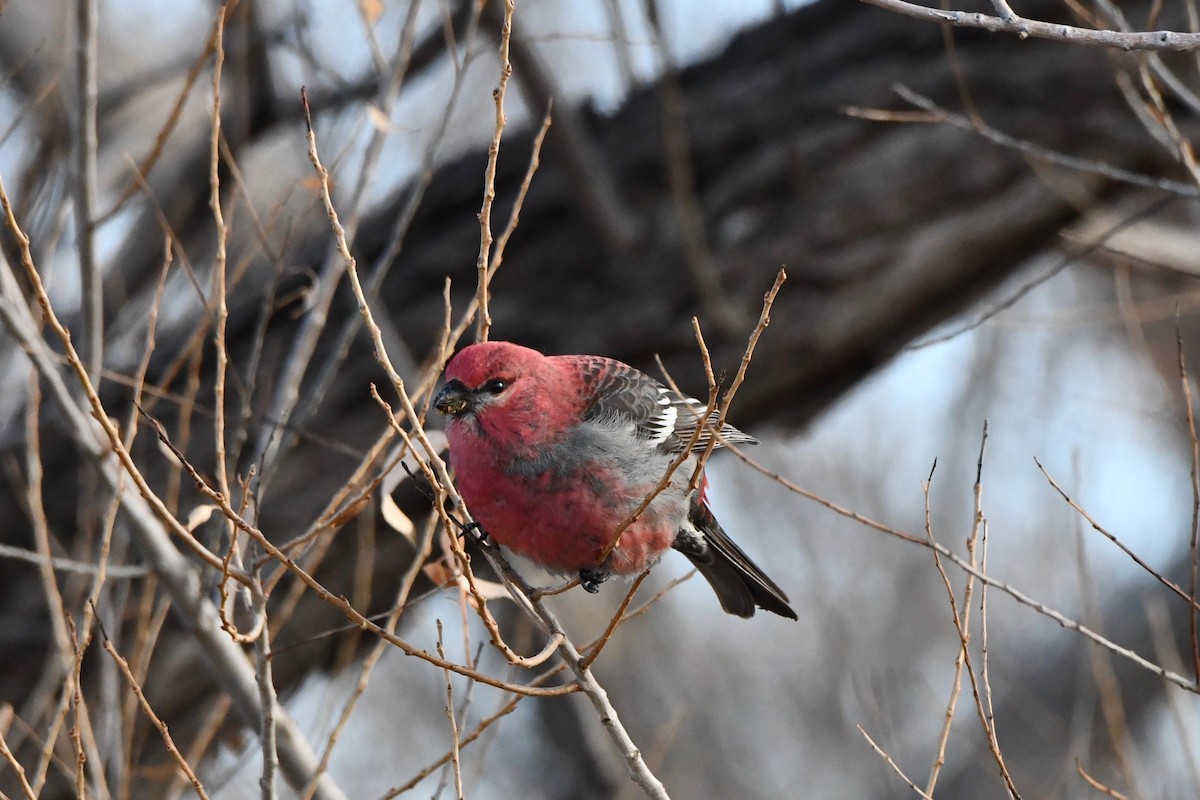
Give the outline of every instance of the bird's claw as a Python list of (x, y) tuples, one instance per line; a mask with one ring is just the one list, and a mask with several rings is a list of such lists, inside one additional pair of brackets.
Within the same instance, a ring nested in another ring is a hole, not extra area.
[(609, 578), (609, 573), (601, 569), (585, 569), (580, 571), (579, 577), (581, 586), (588, 592), (594, 594), (599, 592), (600, 585)]
[(474, 521), (462, 528), (462, 535), (482, 547), (487, 548), (495, 547), (492, 539), (484, 529), (478, 522)]

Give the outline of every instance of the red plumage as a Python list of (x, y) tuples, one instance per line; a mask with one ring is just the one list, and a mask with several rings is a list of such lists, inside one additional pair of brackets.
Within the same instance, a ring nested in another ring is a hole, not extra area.
[[(496, 542), (555, 572), (581, 575), (590, 591), (609, 574), (635, 575), (653, 564), (672, 546), (689, 557), (713, 586), (727, 612), (752, 617), (756, 606), (795, 619), (785, 595), (724, 533), (704, 501), (704, 482), (697, 493), (686, 490), (696, 460), (690, 453), (669, 484), (628, 528), (606, 559), (602, 558), (619, 525), (641, 504), (694, 434), (705, 408), (695, 400), (679, 397), (645, 374), (619, 361), (595, 356), (549, 356), (505, 341), (468, 345), (450, 361), (435, 406), (448, 416), (446, 430), (459, 491), (473, 516)], [(721, 429), (722, 441), (753, 442), (752, 438), (727, 425)], [(706, 425), (694, 450), (702, 450), (713, 432)]]

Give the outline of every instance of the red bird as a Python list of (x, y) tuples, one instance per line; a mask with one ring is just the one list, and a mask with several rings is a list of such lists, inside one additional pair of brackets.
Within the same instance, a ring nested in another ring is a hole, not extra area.
[[(796, 620), (785, 593), (730, 540), (706, 505), (704, 479), (698, 491), (686, 491), (697, 457), (711, 437), (711, 429), (703, 432), (667, 486), (623, 533), (607, 558), (602, 557), (619, 527), (648, 496), (694, 434), (705, 407), (695, 399), (680, 397), (641, 371), (613, 359), (586, 355), (551, 356), (507, 342), (486, 342), (467, 346), (449, 361), (435, 407), (448, 417), (446, 431), (459, 492), (473, 516), (493, 540), (551, 571), (579, 575), (584, 588), (593, 593), (610, 574), (633, 576), (643, 571), (671, 547), (686, 555), (713, 587), (725, 612), (751, 618), (757, 607)], [(754, 443), (755, 439), (725, 424), (717, 442)]]

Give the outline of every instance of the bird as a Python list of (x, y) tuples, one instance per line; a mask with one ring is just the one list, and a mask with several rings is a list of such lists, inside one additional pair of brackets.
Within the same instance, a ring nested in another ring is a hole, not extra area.
[[(616, 359), (592, 355), (549, 355), (508, 341), (488, 341), (467, 345), (449, 360), (433, 406), (444, 415), (450, 462), (460, 497), (488, 539), (556, 574), (578, 575), (584, 588), (594, 594), (610, 575), (634, 577), (653, 565), (670, 548), (683, 553), (711, 585), (723, 610), (747, 619), (759, 608), (792, 620), (798, 619), (785, 593), (727, 535), (708, 506), (706, 477), (689, 490), (698, 455), (709, 445), (717, 420), (699, 400), (678, 394), (645, 373)], [(659, 483), (672, 462), (691, 445), (669, 483), (612, 545), (618, 530)], [(714, 445), (756, 443), (756, 439), (724, 423)]]

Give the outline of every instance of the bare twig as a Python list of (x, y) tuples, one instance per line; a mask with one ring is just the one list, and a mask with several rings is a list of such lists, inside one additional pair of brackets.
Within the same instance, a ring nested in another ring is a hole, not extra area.
[[(52, 569), (62, 572), (93, 575), (100, 569), (97, 565), (59, 557), (52, 557), (48, 559), (39, 553), (0, 543), (0, 558), (9, 558), (39, 565), (48, 564)], [(152, 573), (146, 566), (122, 565), (107, 565), (108, 577), (114, 579), (132, 579), (143, 578)]]
[[(279, 707), (272, 672), (272, 656), (270, 648), (270, 626), (267, 620), (268, 612), (267, 599), (260, 586), (257, 580), (253, 592), (253, 611), (261, 622), (260, 632), (253, 642), (256, 662), (256, 675), (261, 705), (260, 741), (263, 763), (259, 784), (262, 800), (275, 800), (277, 795), (275, 778), (278, 766), (276, 711)], [(318, 775), (314, 775), (309, 785), (315, 787)]]
[(493, 253), (490, 260), (489, 275), (494, 275), (502, 262), (507, 243), (519, 224), (520, 212), (523, 206), (534, 176), (540, 165), (540, 156), (543, 144), (552, 122), (551, 113), (553, 109), (553, 104), (548, 102), (541, 126), (533, 140), (530, 158), (525, 175), (520, 185), (511, 211), (509, 220), (500, 236), (496, 238)]
[(1026, 139), (1017, 138), (984, 124), (981, 120), (974, 119), (952, 112), (903, 84), (897, 83), (892, 88), (900, 97), (931, 115), (933, 121), (941, 121), (961, 130), (972, 131), (995, 145), (1019, 152), (1031, 158), (1084, 173), (1099, 175), (1126, 184), (1160, 190), (1183, 197), (1200, 197), (1200, 189), (1195, 184), (1163, 178), (1158, 178), (1123, 169), (1104, 162), (1083, 158), (1044, 147)]
[[(1189, 434), (1190, 450), (1190, 474), (1192, 494), (1191, 532), (1189, 545), (1191, 565), (1189, 597), (1194, 601), (1200, 587), (1200, 439), (1198, 435), (1190, 381), (1184, 353), (1181, 326), (1176, 318), (1176, 338), (1179, 372)], [(1193, 674), (1200, 683), (1200, 615), (1193, 601), (1189, 615), (1192, 667)]]
[(175, 745), (165, 722), (157, 716), (130, 669), (128, 662), (118, 653), (107, 636), (103, 636), (103, 646), (119, 668), (131, 690), (136, 696), (144, 712), (159, 732), (165, 746), (173, 759), (188, 778), (199, 797), (203, 800), (208, 800), (208, 796), (201, 782)]
[[(325, 329), (336, 292), (347, 265), (335, 241), (326, 255), (307, 309), (289, 352), (268, 417), (269, 427), (258, 447), (256, 461), (263, 464), (258, 486), (260, 496), (265, 493), (278, 465), (278, 455), (292, 443), (294, 437), (286, 425), (294, 415), (300, 399), (300, 390)], [(354, 240), (368, 196), (368, 192), (389, 133), (386, 126), (376, 126), (364, 152), (362, 164), (350, 198), (346, 237), (350, 241)], [(384, 116), (388, 119), (402, 87), (411, 59), (420, 1), (409, 4), (394, 62), (381, 89), (379, 102)], [(317, 404), (324, 395), (348, 344), (355, 327), (343, 327), (343, 334), (327, 368), (318, 377), (313, 397), (305, 399)], [(307, 124), (312, 125), (306, 99), (305, 106)]]
[(290, 556), (269, 540), (257, 527), (252, 525), (234, 509), (226, 498), (210, 486), (196, 469), (171, 442), (160, 422), (150, 418), (159, 438), (181, 462), (189, 476), (193, 479), (199, 492), (217, 504), (223, 514), (238, 528), (252, 537), (268, 556), (280, 563), (317, 594), (318, 598), (339, 610), (352, 622), (393, 644), (407, 654), (495, 687), (514, 692), (546, 696), (555, 696), (576, 691), (578, 687), (570, 684), (546, 690), (538, 690), (505, 682), (479, 672), (445, 660), (418, 648), (389, 632), (354, 608), (347, 599), (328, 590)]
[[(735, 395), (742, 384), (760, 338), (770, 323), (770, 313), (778, 293), (787, 277), (785, 269), (781, 268), (778, 272), (772, 285), (765, 294), (759, 318), (750, 334), (735, 376), (723, 395), (716, 419), (712, 424), (713, 434), (704, 451), (697, 459), (697, 466), (689, 485), (693, 488), (698, 484), (700, 474), (707, 460), (720, 440), (720, 432), (724, 424)], [(709, 360), (707, 367), (710, 382), (714, 381)]]
[[(206, 596), (192, 564), (175, 548), (163, 529), (164, 525), (210, 565), (219, 569), (222, 560), (203, 547), (170, 512), (161, 498), (149, 487), (100, 401), (64, 327), (55, 315), (29, 249), (29, 240), (17, 222), (1, 177), (0, 200), (7, 226), (18, 242), (23, 266), (43, 316), (62, 343), (69, 364), (80, 383), (110, 447), (139, 490), (139, 495), (120, 491), (120, 473), (103, 458), (105, 451), (88, 419), (74, 403), (50, 357), (45, 342), (33, 332), (32, 323), (18, 313), (13, 280), (6, 267), (0, 270), (0, 318), (34, 361), (70, 426), (77, 443), (96, 458), (111, 489), (119, 495), (143, 554), (167, 588), (180, 613), (196, 622), (190, 630), (205, 653), (218, 683), (236, 699), (235, 707), (253, 724), (257, 724), (259, 711), (253, 669), (237, 645), (227, 636), (218, 633), (219, 615)], [(315, 758), (295, 723), (284, 714), (279, 720), (281, 765), (291, 786), (305, 786), (315, 765)], [(317, 800), (343, 800), (344, 795), (326, 775)], [(241, 582), (250, 580), (244, 574), (233, 575)]]
[[(959, 612), (952, 584), (943, 566), (939, 549), (932, 547), (935, 566), (946, 590), (954, 625), (960, 641), (960, 650), (972, 688), (977, 714), (987, 740), (990, 752), (999, 770), (1009, 796), (1015, 800), (1020, 800), (1021, 796), (1016, 788), (1003, 756), (997, 736), (994, 718), (989, 713), (990, 704), (989, 687), (984, 686), (972, 662), (970, 651), (969, 604), (972, 587), (970, 577), (964, 600), (964, 609)], [(972, 530), (968, 539), (969, 563), (973, 570), (976, 565), (975, 546), (981, 526), (985, 525), (982, 503), (982, 469), (989, 428), (985, 419), (977, 465), (976, 479), (973, 488), (973, 515)], [(927, 528), (927, 536), (930, 542), (936, 544), (931, 528)]]
[[(626, 251), (637, 239), (639, 223), (620, 194), (610, 163), (591, 133), (581, 109), (568, 101), (556, 78), (555, 73), (539, 54), (532, 41), (518, 29), (510, 35), (510, 50), (516, 78), (529, 107), (549, 109), (556, 99), (560, 101), (556, 117), (556, 127), (551, 146), (572, 184), (571, 201), (576, 204), (585, 222), (611, 254), (618, 255)], [(491, 21), (503, 14), (495, 4), (485, 4), (484, 11)]]
[(504, 16), (500, 38), (500, 75), (497, 87), (493, 92), (495, 107), (495, 128), (488, 150), (483, 199), (479, 217), (481, 235), (477, 266), (478, 279), (477, 298), (479, 311), (477, 318), (477, 341), (486, 341), (491, 324), (491, 317), (488, 309), (490, 270), (490, 250), (493, 240), (491, 228), (491, 211), (495, 196), (495, 181), (500, 145), (506, 122), (504, 103), (508, 82), (512, 72), (509, 51), (514, 9), (514, 0), (504, 0)]
[(906, 16), (925, 21), (997, 32), (1014, 33), (1021, 39), (1032, 37), (1073, 44), (1128, 50), (1176, 50), (1191, 51), (1200, 48), (1200, 34), (1169, 31), (1126, 32), (1091, 29), (1018, 17), (1011, 19), (979, 13), (933, 8), (904, 0), (859, 0), (865, 3)]
[(1052, 487), (1068, 505), (1087, 521), (1092, 528), (1113, 543), (1135, 563), (1181, 599), (1191, 605), (1193, 615), (1200, 606), (1194, 598), (1187, 592), (1160, 572), (1149, 565), (1113, 534), (1101, 525), (1092, 516), (1067, 494), (1063, 488), (1056, 482), (1039, 460), (1035, 458), (1034, 462)]
[[(589, 669), (582, 664), (582, 656), (565, 632), (554, 614), (539, 600), (531, 600), (530, 605), (536, 613), (536, 619), (551, 634), (563, 634), (563, 640), (559, 648), (560, 654), (576, 678), (576, 685), (588, 697), (599, 716), (599, 720), (625, 761), (627, 770), (633, 781), (641, 787), (647, 796), (659, 800), (665, 800), (669, 797), (664, 786), (651, 770), (621, 721), (605, 690)], [(518, 588), (525, 597), (530, 596), (529, 586), (492, 550), (484, 550), (485, 555), (499, 574)]]
[[(450, 671), (446, 670), (444, 672), (446, 687), (446, 703), (445, 707), (450, 727), (451, 739), (451, 764), (455, 782), (457, 800), (463, 800), (464, 793), (460, 759), (461, 742), (453, 698), (453, 684)], [(443, 643), (443, 627), (440, 618), (437, 622), (438, 639), (437, 644), (438, 655), (445, 660)]]
[(649, 574), (648, 568), (636, 578), (596, 644), (580, 662), (581, 668), (588, 669), (598, 656), (617, 628), (623, 621), (625, 612), (636, 593)]
[[(938, 741), (937, 751), (924, 792), (932, 797), (944, 762), (955, 711), (962, 687), (962, 675), (967, 653), (961, 642), (955, 658), (951, 692), (946, 708)], [(923, 487), (925, 506), (925, 530), (928, 538), (933, 539), (931, 512), (931, 483), (936, 464), (936, 460)], [(970, 594), (974, 586), (974, 578), (969, 576), (963, 599), (962, 627), (969, 630)]]
[(1123, 794), (1095, 779), (1084, 770), (1081, 760), (1076, 758), (1076, 769), (1078, 773), (1088, 785), (1107, 796), (1119, 800), (1133, 800), (1127, 795)]
[(24, 768), (10, 749), (5, 737), (5, 733), (14, 715), (12, 705), (5, 704), (0, 707), (0, 754), (13, 770), (17, 776), (26, 800), (37, 800), (37, 794), (28, 782)]
[(1148, 660), (1129, 648), (1122, 647), (1075, 620), (1037, 600), (1009, 584), (987, 574), (938, 542), (930, 542), (872, 519), (841, 506), (801, 487), (752, 459), (737, 447), (729, 447), (739, 459), (792, 492), (812, 500), (836, 513), (877, 531), (906, 542), (936, 549), (940, 556), (987, 585), (997, 588), (1019, 603), (1052, 620), (1062, 627), (1075, 632), (1171, 683), (1190, 692), (1200, 694), (1200, 689), (1194, 681)]
[[(228, 368), (228, 352), (226, 333), (228, 316), (226, 276), (227, 264), (227, 229), (222, 208), (219, 170), (221, 135), (221, 80), (225, 54), (224, 45), (225, 16), (228, 7), (222, 4), (218, 10), (214, 47), (215, 55), (212, 82), (212, 113), (209, 162), (210, 207), (213, 215), (216, 238), (216, 249), (213, 262), (211, 295), (206, 305), (214, 310), (214, 347), (216, 358), (214, 382), (214, 412), (213, 417), (214, 457), (218, 490), (227, 497), (232, 496), (229, 478), (226, 448), (226, 380)], [(227, 522), (224, 527), (229, 546), (222, 562), (220, 589), (221, 601), (218, 605), (223, 629), (239, 643), (251, 641), (253, 637), (245, 636), (237, 630), (228, 586), (231, 565), (241, 571), (242, 561), (236, 528)]]
[(97, 0), (76, 0), (76, 139), (75, 144), (76, 166), (75, 206), (76, 238), (81, 278), (81, 301), (83, 325), (82, 349), (92, 382), (98, 385), (104, 353), (103, 275), (97, 260), (94, 246), (97, 182), (97, 38), (98, 16)]
[(903, 771), (895, 762), (870, 736), (862, 726), (856, 724), (856, 728), (863, 736), (874, 751), (883, 758), (886, 762), (893, 770), (917, 795), (925, 800), (933, 800), (930, 794), (918, 787)]
[(724, 335), (730, 335), (745, 325), (744, 313), (731, 302), (722, 286), (719, 267), (708, 241), (709, 232), (698, 193), (696, 175), (692, 164), (691, 141), (688, 131), (683, 91), (680, 85), (679, 71), (666, 40), (664, 27), (660, 24), (657, 2), (646, 4), (661, 65), (658, 83), (664, 151), (672, 200), (687, 266), (703, 308)]

